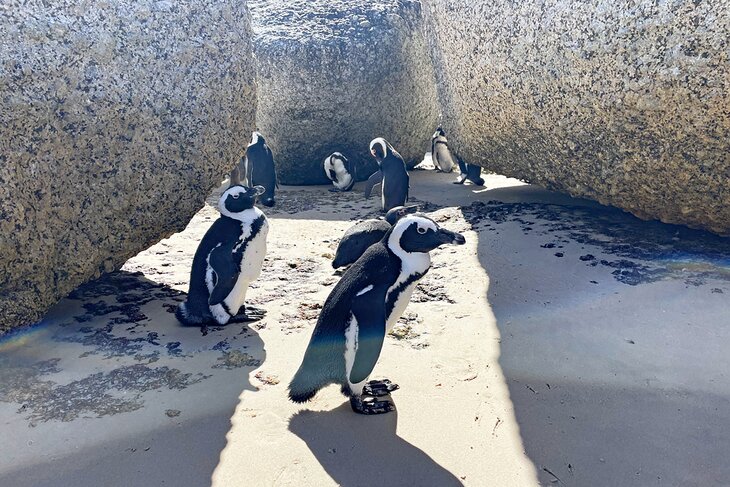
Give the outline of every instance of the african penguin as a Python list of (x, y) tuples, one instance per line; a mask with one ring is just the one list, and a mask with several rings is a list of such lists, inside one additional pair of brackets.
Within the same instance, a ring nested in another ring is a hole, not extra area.
[(338, 152), (334, 152), (324, 160), (323, 166), (327, 177), (331, 180), (334, 187), (329, 190), (332, 192), (343, 191), (343, 192), (351, 190), (356, 180), (355, 166), (342, 154)]
[(438, 127), (432, 136), (431, 154), (433, 163), (437, 170), (447, 173), (451, 172), (455, 164), (448, 147), (448, 142), (445, 133), (441, 127)]
[(289, 398), (295, 402), (307, 402), (322, 388), (330, 384), (340, 384), (342, 393), (350, 398), (351, 407), (356, 412), (366, 414), (386, 413), (394, 408), (390, 400), (379, 400), (399, 387), (387, 381), (367, 381), (379, 357), (385, 337), (404, 311), (418, 280), (424, 276), (430, 267), (430, 251), (443, 244), (465, 244), (464, 236), (439, 227), (432, 219), (419, 215), (409, 215), (400, 219), (385, 235), (381, 241), (371, 246), (343, 275), (326, 300), (317, 322), (301, 365), (289, 385)]
[(455, 184), (463, 184), (467, 180), (478, 186), (482, 186), (486, 183), (482, 177), (481, 179), (481, 166), (465, 163), (461, 158), (457, 157), (458, 165), (460, 169), (460, 175), (456, 178), (458, 179), (452, 183)]
[(414, 214), (420, 207), (415, 206), (399, 206), (392, 209), (387, 212), (384, 219), (371, 219), (365, 220), (354, 225), (347, 230), (339, 242), (332, 265), (336, 269), (353, 263), (372, 245), (381, 240), (384, 235), (395, 224), (397, 220), (409, 214)]
[(386, 212), (397, 206), (403, 206), (408, 199), (409, 185), (409, 177), (404, 160), (396, 150), (383, 138), (379, 137), (371, 141), (370, 146), (370, 152), (379, 164), (382, 175), (381, 196), (381, 202), (382, 210)]
[(263, 136), (258, 132), (254, 130), (251, 141), (247, 147), (245, 155), (241, 162), (243, 166), (241, 172), (244, 176), (245, 183), (251, 187), (258, 185), (265, 187), (265, 191), (260, 200), (261, 204), (270, 207), (275, 206), (275, 191), (278, 187), (278, 182), (274, 162), (273, 155)]
[(180, 304), (176, 312), (177, 319), (187, 325), (223, 325), (230, 322), (242, 322), (260, 319), (266, 311), (244, 306), (248, 284), (259, 277), (266, 252), (266, 242), (268, 231), (267, 217), (254, 205), (256, 197), (266, 192), (262, 186), (250, 187), (233, 184), (222, 195), (219, 201), (220, 218), (214, 222), (202, 239), (195, 253), (191, 270), (189, 288), (186, 301)]

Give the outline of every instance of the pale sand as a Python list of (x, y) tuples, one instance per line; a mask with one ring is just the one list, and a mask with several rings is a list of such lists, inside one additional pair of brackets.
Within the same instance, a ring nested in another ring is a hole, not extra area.
[[(329, 194), (324, 187), (282, 188), (277, 209), (268, 212), (271, 223), (267, 268), (249, 295), (251, 303), (269, 310), (262, 323), (201, 331), (180, 326), (169, 311), (179, 297), (160, 283), (185, 292), (190, 262), (198, 241), (218, 213), (211, 205), (201, 210), (186, 229), (128, 261), (125, 271), (144, 271), (144, 278), (121, 273), (123, 283), (65, 300), (50, 312), (44, 324), (0, 344), (0, 417), (5, 439), (0, 445), (0, 486), (47, 485), (209, 485), (225, 486), (416, 485), (530, 486), (730, 485), (730, 393), (728, 344), (730, 340), (730, 245), (727, 240), (634, 219), (629, 215), (496, 176), (487, 176), (487, 189), (449, 184), (454, 176), (414, 170), (411, 183), (414, 199), (432, 203), (425, 208), (443, 226), (464, 233), (468, 244), (433, 251), (433, 266), (405, 313), (398, 337), (388, 337), (374, 374), (401, 384), (393, 396), (398, 412), (378, 417), (356, 416), (334, 386), (321, 391), (312, 402), (301, 407), (286, 400), (286, 385), (299, 364), (321, 305), (337, 279), (328, 263), (338, 238), (354, 219), (375, 215), (376, 197), (365, 202), (359, 193)], [(133, 309), (87, 307), (100, 299), (109, 304), (141, 302), (138, 317)], [(467, 206), (491, 200), (504, 201), (506, 205)], [(66, 386), (77, 400), (65, 405)]]

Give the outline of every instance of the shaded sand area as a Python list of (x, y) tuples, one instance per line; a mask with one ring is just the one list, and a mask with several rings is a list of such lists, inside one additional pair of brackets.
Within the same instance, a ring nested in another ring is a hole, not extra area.
[(198, 241), (218, 214), (214, 207), (206, 205), (183, 231), (131, 259), (123, 270), (83, 287), (51, 310), (41, 324), (0, 340), (0, 486), (205, 486), (447, 485), (502, 486), (556, 485), (575, 486), (709, 486), (730, 484), (730, 353), (730, 240), (675, 226), (640, 221), (621, 211), (556, 194), (498, 176), (487, 176), (487, 189), (449, 184), (454, 176), (416, 170), (412, 174), (412, 195), (439, 224), (465, 234), (467, 245), (435, 250), (431, 272), (422, 280), (393, 336), (388, 337), (375, 373), (401, 384), (393, 396), (398, 412), (378, 417), (356, 416), (334, 386), (323, 391), (305, 408), (286, 401), (286, 384), (298, 366), (322, 304), (337, 279), (329, 263), (339, 237), (354, 219), (375, 215), (376, 197), (364, 202), (360, 193), (330, 194), (325, 187), (284, 187), (270, 216), (269, 251), (262, 277), (249, 292), (250, 302), (269, 311), (260, 323), (203, 329), (181, 327), (171, 312), (186, 290), (189, 267)]

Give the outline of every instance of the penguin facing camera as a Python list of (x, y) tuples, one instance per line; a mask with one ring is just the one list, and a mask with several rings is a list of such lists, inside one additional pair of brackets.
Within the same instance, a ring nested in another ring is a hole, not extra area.
[(272, 208), (275, 204), (275, 190), (279, 188), (274, 162), (273, 155), (263, 136), (258, 132), (254, 130), (251, 141), (247, 147), (246, 152), (239, 164), (241, 167), (240, 171), (243, 175), (245, 184), (249, 187), (262, 186), (265, 190), (260, 199), (261, 204)]
[(387, 212), (384, 219), (371, 219), (365, 220), (354, 225), (347, 230), (339, 242), (332, 265), (335, 269), (352, 264), (359, 259), (370, 246), (380, 241), (390, 228), (401, 218), (409, 214), (413, 214), (420, 209), (416, 204), (412, 206), (401, 206), (395, 207)]
[(481, 175), (481, 166), (465, 163), (462, 159), (457, 157), (458, 165), (460, 169), (460, 174), (452, 184), (463, 184), (467, 180), (478, 186), (484, 186), (485, 182)]
[(220, 218), (216, 220), (200, 241), (193, 260), (187, 299), (177, 307), (176, 316), (184, 325), (221, 325), (258, 320), (264, 316), (265, 310), (245, 306), (246, 293), (250, 283), (259, 277), (266, 252), (266, 241), (269, 227), (266, 217), (254, 204), (257, 197), (265, 193), (265, 188), (242, 186), (237, 167), (231, 175), (231, 184), (219, 199)]
[(340, 191), (345, 192), (351, 190), (356, 181), (356, 169), (354, 163), (350, 162), (344, 155), (339, 152), (335, 152), (323, 160), (323, 164), (325, 173), (332, 182), (334, 188), (329, 189), (330, 192), (336, 192)]
[[(405, 205), (408, 198), (409, 188), (409, 177), (404, 160), (398, 152), (384, 138), (380, 137), (372, 140), (369, 147), (371, 154), (376, 160), (380, 168), (380, 172), (382, 176), (381, 187), (381, 207), (382, 211), (386, 212), (395, 207)], [(377, 176), (375, 172), (368, 181), (368, 185), (371, 179)], [(368, 191), (366, 197), (370, 195)]]
[(289, 399), (299, 403), (309, 401), (320, 389), (330, 384), (340, 384), (342, 393), (349, 398), (352, 409), (360, 414), (380, 414), (392, 411), (394, 406), (387, 396), (399, 387), (388, 380), (367, 381), (380, 355), (385, 336), (393, 327), (405, 309), (418, 280), (424, 276), (430, 267), (430, 251), (443, 244), (465, 244), (464, 236), (440, 227), (430, 218), (420, 215), (409, 215), (400, 219), (386, 234), (381, 241), (371, 246), (343, 275), (326, 300), (317, 322), (301, 365), (289, 385)]
[(451, 172), (455, 164), (448, 146), (448, 142), (442, 127), (438, 127), (432, 136), (431, 153), (432, 162), (437, 170), (447, 173)]

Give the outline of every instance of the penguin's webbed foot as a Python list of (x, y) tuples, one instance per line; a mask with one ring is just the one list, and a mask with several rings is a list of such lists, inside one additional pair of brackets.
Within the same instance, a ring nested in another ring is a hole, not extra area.
[(360, 414), (371, 415), (388, 413), (395, 409), (393, 403), (388, 400), (384, 400), (382, 401), (370, 396), (351, 396), (350, 401), (351, 407), (353, 411)]
[(266, 310), (259, 308), (247, 306), (236, 315), (231, 317), (228, 323), (242, 323), (256, 321), (260, 320), (264, 318), (266, 314)]
[(363, 394), (376, 397), (381, 397), (389, 395), (392, 392), (399, 389), (399, 385), (393, 383), (388, 379), (384, 379), (382, 380), (372, 380), (366, 383), (363, 389)]
[(343, 191), (337, 188), (333, 187), (334, 188), (329, 188), (328, 191), (334, 193), (342, 192)]
[(457, 177), (456, 181), (453, 182), (453, 184), (464, 184), (464, 183), (466, 179), (466, 175), (462, 174), (461, 175)]

